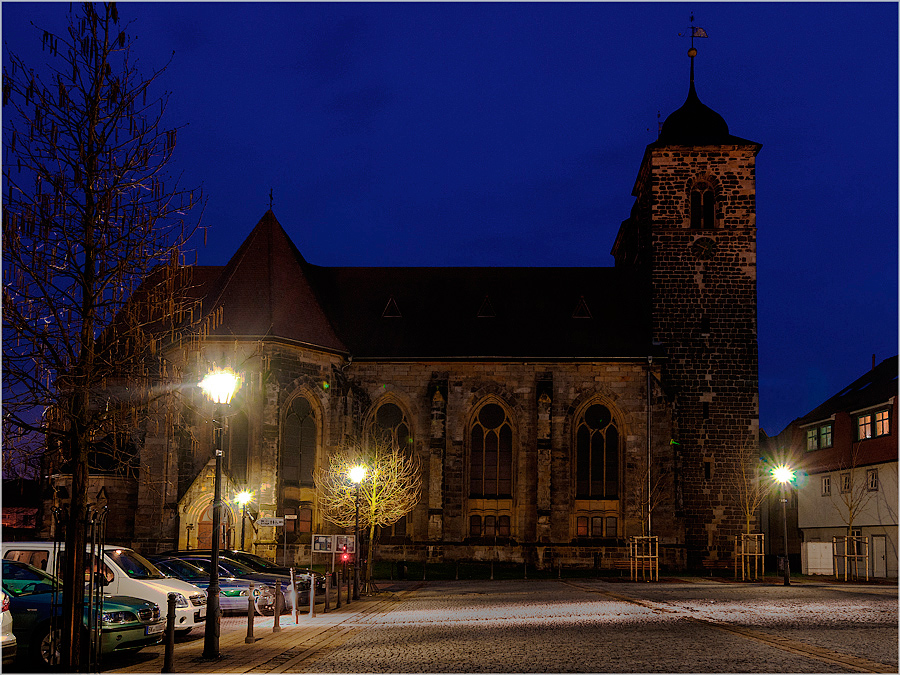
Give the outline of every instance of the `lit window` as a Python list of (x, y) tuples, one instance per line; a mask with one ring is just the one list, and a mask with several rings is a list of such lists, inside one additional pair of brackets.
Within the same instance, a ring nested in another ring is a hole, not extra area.
[(867, 469), (867, 491), (878, 491), (878, 473), (877, 469)]
[(822, 496), (829, 496), (831, 493), (831, 476), (823, 476), (821, 481), (822, 491)]
[(576, 525), (577, 525), (576, 535), (580, 537), (584, 537), (588, 536), (588, 525), (589, 521), (588, 517), (578, 517)]
[(849, 472), (840, 474), (841, 482), (841, 493), (845, 494), (851, 492), (851, 474)]
[(818, 432), (817, 428), (807, 429), (807, 451), (810, 451), (818, 449)]
[(867, 439), (872, 437), (872, 414), (865, 414), (857, 417), (857, 440)]
[(879, 436), (888, 435), (890, 432), (890, 421), (889, 410), (883, 410), (875, 413), (875, 436)]
[(828, 448), (833, 446), (833, 428), (832, 424), (827, 424), (819, 427), (819, 448)]

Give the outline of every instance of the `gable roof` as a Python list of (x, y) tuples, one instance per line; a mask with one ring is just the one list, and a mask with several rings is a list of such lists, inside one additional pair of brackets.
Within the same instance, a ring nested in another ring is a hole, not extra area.
[(885, 360), (810, 412), (802, 417), (797, 419), (794, 424), (801, 426), (828, 418), (836, 413), (863, 410), (868, 407), (873, 407), (886, 402), (898, 394), (898, 355)]
[(458, 267), (320, 267), (306, 262), (271, 211), (267, 211), (227, 265), (217, 268), (196, 268), (194, 287), (203, 297), (204, 314), (223, 308), (223, 321), (210, 335), (282, 339), (350, 355), (355, 359), (544, 359), (640, 357), (661, 352), (651, 344), (647, 309), (634, 272), (620, 268), (556, 267), (546, 268)]

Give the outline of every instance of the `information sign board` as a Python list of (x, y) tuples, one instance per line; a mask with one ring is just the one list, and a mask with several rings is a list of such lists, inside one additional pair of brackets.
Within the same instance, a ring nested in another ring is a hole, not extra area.
[(284, 526), (284, 517), (264, 517), (257, 520), (257, 526), (262, 527), (279, 527)]

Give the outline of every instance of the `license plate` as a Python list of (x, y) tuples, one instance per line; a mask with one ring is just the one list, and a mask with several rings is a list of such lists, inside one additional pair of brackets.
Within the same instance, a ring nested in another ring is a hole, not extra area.
[(155, 624), (145, 626), (145, 634), (150, 635), (159, 633), (164, 632), (165, 628), (165, 621), (161, 621)]

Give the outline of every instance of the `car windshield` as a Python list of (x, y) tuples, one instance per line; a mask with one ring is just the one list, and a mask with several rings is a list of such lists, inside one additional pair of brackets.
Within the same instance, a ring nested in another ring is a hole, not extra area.
[(255, 574), (257, 571), (235, 560), (219, 558), (220, 567), (221, 567), (229, 572), (233, 576), (241, 577), (250, 574)]
[(137, 579), (161, 579), (166, 576), (150, 562), (137, 553), (133, 551), (121, 549), (109, 549), (106, 554), (130, 577)]
[(183, 580), (195, 581), (193, 580), (205, 581), (209, 581), (209, 574), (195, 565), (179, 559), (168, 559), (161, 561), (157, 561), (157, 566), (164, 571), (170, 571)]
[(14, 597), (52, 592), (61, 588), (57, 579), (44, 571), (27, 564), (7, 560), (3, 560), (2, 569), (3, 578), (2, 583), (3, 590)]
[(249, 553), (241, 554), (239, 561), (251, 567), (261, 571), (267, 571), (271, 569), (278, 569), (279, 566), (264, 558)]

